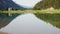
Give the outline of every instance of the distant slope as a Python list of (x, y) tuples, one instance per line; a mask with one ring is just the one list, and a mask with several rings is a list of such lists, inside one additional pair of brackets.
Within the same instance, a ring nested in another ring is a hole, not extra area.
[(18, 9), (26, 9), (21, 6), (17, 4), (11, 0), (0, 0), (0, 9), (5, 9), (9, 8)]

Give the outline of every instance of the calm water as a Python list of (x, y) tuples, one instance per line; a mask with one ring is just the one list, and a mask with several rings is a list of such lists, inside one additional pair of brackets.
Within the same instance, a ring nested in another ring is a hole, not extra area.
[(34, 14), (28, 13), (29, 14), (24, 14), (20, 15), (13, 20), (6, 26), (1, 29), (0, 30), (0, 31), (9, 33), (10, 34), (60, 34), (60, 29), (57, 28), (48, 23), (47, 23), (42, 20), (37, 18)]
[(15, 17), (19, 15), (20, 14), (17, 14), (10, 16), (4, 14), (0, 14), (0, 28), (1, 28), (5, 26), (11, 22)]

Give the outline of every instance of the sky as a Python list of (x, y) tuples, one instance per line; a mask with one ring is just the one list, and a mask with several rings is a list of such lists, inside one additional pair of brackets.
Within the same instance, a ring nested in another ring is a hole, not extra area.
[(13, 0), (16, 4), (21, 5), (23, 7), (27, 7), (31, 8), (35, 6), (35, 4), (41, 1), (42, 0)]

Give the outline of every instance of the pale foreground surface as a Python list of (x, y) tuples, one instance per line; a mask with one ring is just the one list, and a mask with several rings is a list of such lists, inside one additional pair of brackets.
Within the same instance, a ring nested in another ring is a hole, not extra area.
[(5, 32), (4, 32), (0, 32), (0, 34), (9, 34)]
[(24, 14), (20, 15), (17, 17), (9, 24), (5, 27), (1, 29), (0, 30), (0, 31), (9, 33), (10, 34), (60, 34), (60, 29), (57, 28), (48, 23), (47, 23), (42, 20), (37, 18), (34, 14), (28, 13), (29, 14)]

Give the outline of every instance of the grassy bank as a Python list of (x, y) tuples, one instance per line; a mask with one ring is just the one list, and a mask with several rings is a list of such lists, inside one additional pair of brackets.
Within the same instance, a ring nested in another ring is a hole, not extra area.
[(60, 10), (56, 10), (58, 9), (54, 10), (17, 10), (5, 11), (0, 11), (0, 13), (8, 13), (15, 14), (18, 13), (16, 14), (27, 13), (38, 13), (43, 14), (48, 13), (52, 14), (56, 13), (60, 13)]

